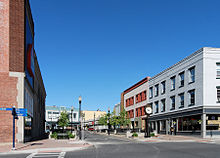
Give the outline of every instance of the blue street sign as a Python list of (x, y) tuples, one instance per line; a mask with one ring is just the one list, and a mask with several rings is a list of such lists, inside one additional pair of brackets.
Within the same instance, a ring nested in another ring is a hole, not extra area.
[[(27, 109), (21, 108), (17, 108), (16, 111), (17, 116), (27, 116)], [(12, 111), (12, 108), (0, 108), (0, 110), (5, 111)]]
[(0, 108), (0, 110), (5, 111), (12, 111), (12, 108)]
[(27, 116), (27, 109), (23, 109), (19, 108), (21, 109), (16, 109), (17, 116)]

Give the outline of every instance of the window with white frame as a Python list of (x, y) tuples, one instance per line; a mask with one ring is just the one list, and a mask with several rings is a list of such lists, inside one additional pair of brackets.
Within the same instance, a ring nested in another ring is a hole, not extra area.
[(175, 90), (175, 76), (174, 76), (170, 78), (171, 82), (171, 90)]
[(166, 89), (165, 85), (166, 87), (166, 81), (162, 81), (164, 82), (161, 82), (161, 94), (165, 94)]
[(220, 86), (218, 86), (216, 87), (217, 91), (217, 103), (220, 103)]
[(165, 104), (166, 100), (164, 99), (162, 99), (161, 102), (161, 112), (165, 112), (166, 104), (165, 106), (166, 102)]
[(156, 101), (155, 104), (155, 113), (158, 113), (159, 112), (159, 108), (158, 101)]
[(179, 108), (183, 108), (184, 106), (184, 93), (180, 93), (182, 94), (179, 94)]
[(216, 78), (220, 79), (220, 62), (218, 63), (216, 63)]
[(155, 97), (159, 95), (159, 84), (158, 84), (156, 85), (155, 86)]
[(189, 96), (189, 106), (191, 106), (195, 105), (195, 90), (190, 90), (189, 92), (188, 90)]
[(153, 87), (150, 87), (149, 92), (150, 93), (149, 97), (152, 98), (153, 98)]
[(179, 74), (179, 78), (180, 84), (179, 82), (180, 86), (178, 87), (183, 87), (184, 85), (184, 72), (182, 72)]
[(191, 83), (195, 82), (195, 67), (193, 67), (189, 69), (189, 83)]
[(170, 97), (170, 104), (171, 102), (170, 106), (170, 110), (174, 110), (175, 108), (175, 96), (171, 96), (173, 97)]

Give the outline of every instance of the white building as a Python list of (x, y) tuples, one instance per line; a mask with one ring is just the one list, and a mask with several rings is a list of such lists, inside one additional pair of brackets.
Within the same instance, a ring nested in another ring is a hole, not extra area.
[[(148, 94), (147, 96), (148, 104), (152, 105), (153, 113), (150, 117), (152, 124), (152, 128), (158, 133), (169, 133), (172, 131), (182, 134), (201, 134), (203, 137), (220, 136), (220, 48), (210, 48), (204, 47), (174, 65), (151, 78), (148, 82), (149, 85), (147, 90)], [(129, 96), (125, 97), (129, 99)]]
[(118, 117), (121, 111), (120, 103), (116, 104), (115, 103), (114, 109), (116, 117), (117, 115)]
[(79, 122), (79, 110), (75, 108), (71, 108), (63, 106), (46, 106), (46, 115), (45, 113), (46, 118), (46, 122), (48, 125), (52, 125), (52, 124), (56, 126), (61, 113), (62, 112), (66, 111), (69, 115), (69, 121), (71, 125), (71, 123), (74, 124), (78, 124)]

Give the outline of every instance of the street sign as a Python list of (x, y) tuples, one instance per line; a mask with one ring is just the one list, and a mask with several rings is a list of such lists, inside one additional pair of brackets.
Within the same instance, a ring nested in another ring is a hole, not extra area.
[(12, 111), (12, 108), (0, 108), (1, 111)]
[(23, 109), (21, 107), (20, 109), (16, 109), (17, 116), (27, 116), (27, 109)]

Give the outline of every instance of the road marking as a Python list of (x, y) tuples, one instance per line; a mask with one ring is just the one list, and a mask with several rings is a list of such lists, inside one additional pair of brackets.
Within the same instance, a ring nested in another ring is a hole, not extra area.
[(42, 158), (49, 157), (64, 158), (66, 153), (67, 152), (39, 152), (37, 153), (33, 153), (26, 157), (27, 158)]

